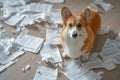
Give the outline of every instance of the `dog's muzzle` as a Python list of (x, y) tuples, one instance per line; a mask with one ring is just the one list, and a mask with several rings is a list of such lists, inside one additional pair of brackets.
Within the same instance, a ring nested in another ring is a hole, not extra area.
[(73, 31), (72, 35), (73, 39), (76, 39), (78, 35), (79, 34), (75, 31)]

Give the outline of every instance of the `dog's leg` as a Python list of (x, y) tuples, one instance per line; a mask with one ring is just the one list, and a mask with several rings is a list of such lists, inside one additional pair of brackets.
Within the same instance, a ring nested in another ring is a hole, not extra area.
[(89, 54), (91, 53), (87, 52), (89, 53), (84, 53), (81, 57), (81, 61), (85, 62), (86, 61), (89, 59)]

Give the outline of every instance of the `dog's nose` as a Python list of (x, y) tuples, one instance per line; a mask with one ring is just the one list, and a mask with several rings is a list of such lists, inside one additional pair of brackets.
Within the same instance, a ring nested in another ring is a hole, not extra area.
[(72, 35), (72, 36), (74, 39), (77, 38), (78, 34), (75, 30)]

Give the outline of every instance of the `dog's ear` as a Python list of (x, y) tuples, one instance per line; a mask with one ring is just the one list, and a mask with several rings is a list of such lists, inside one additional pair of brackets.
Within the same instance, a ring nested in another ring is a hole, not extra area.
[(90, 17), (90, 12), (89, 8), (85, 8), (82, 12), (82, 16), (83, 16), (86, 22), (88, 22)]
[(66, 20), (71, 16), (72, 16), (72, 14), (70, 10), (66, 7), (63, 7), (61, 11), (61, 14), (64, 24)]

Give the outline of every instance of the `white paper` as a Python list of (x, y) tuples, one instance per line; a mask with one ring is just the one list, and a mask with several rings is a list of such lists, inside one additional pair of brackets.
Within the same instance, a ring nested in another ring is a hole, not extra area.
[(109, 39), (107, 39), (103, 48), (102, 47), (102, 52), (101, 56), (102, 56), (104, 61), (104, 65), (106, 69), (111, 70), (117, 67), (116, 66), (115, 64), (120, 64), (120, 59), (117, 57), (120, 56), (120, 51), (116, 44), (111, 40)]
[(16, 40), (15, 41), (18, 45), (22, 46), (24, 50), (36, 53), (38, 53), (38, 52), (40, 49), (44, 40), (43, 38), (36, 37), (29, 35), (24, 35), (22, 36), (18, 36)]
[(1, 72), (13, 64), (14, 64), (14, 61), (8, 63), (7, 64), (1, 65), (0, 66), (0, 72)]
[(83, 75), (79, 78), (77, 79), (74, 80), (101, 80), (102, 79), (101, 72), (99, 72), (95, 73), (95, 72), (91, 70), (89, 71), (88, 71)]
[(2, 30), (1, 32), (0, 30), (0, 39), (3, 39), (1, 40), (5, 39), (9, 39), (9, 36), (6, 30)]
[(17, 14), (13, 16), (12, 16), (8, 19), (5, 20), (5, 24), (6, 23), (12, 26), (16, 26), (24, 17), (24, 15)]
[(115, 37), (115, 41), (120, 42), (120, 32), (118, 32), (118, 34), (116, 38)]
[(24, 35), (28, 34), (29, 30), (28, 29), (24, 27), (20, 27), (19, 29), (19, 27), (14, 31), (13, 32), (14, 34), (23, 36)]
[(52, 69), (47, 67), (41, 66), (39, 66), (36, 72), (35, 76), (33, 80), (57, 80), (57, 77), (58, 73), (57, 69)]
[(64, 3), (64, 0), (45, 0), (46, 2), (55, 3)]
[(115, 55), (119, 55), (120, 50), (119, 49), (115, 43), (111, 43), (111, 40), (109, 39), (107, 39), (103, 48), (102, 47), (102, 52), (101, 56), (104, 58), (102, 59), (107, 58), (111, 58), (115, 56)]
[(72, 60), (65, 62), (63, 65), (63, 72), (66, 77), (68, 77), (69, 80), (79, 80), (83, 74), (84, 74), (88, 71), (86, 69), (81, 67), (79, 61), (73, 60)]
[(15, 59), (19, 56), (24, 54), (24, 52), (18, 45), (14, 43), (14, 38), (9, 38), (9, 36), (6, 30), (4, 30), (0, 32), (0, 73), (2, 71), (14, 63), (16, 61), (12, 61)]
[(88, 8), (94, 9), (96, 12), (102, 12), (102, 9), (96, 4), (92, 3), (88, 5)]
[(50, 26), (46, 26), (46, 43), (53, 44), (61, 44), (60, 38), (60, 34), (58, 26), (59, 25), (55, 26), (57, 25), (52, 25), (52, 27)]
[(47, 44), (45, 43), (41, 51), (40, 52), (42, 59), (42, 61), (50, 62), (54, 64), (57, 63), (61, 63), (62, 61), (62, 57), (61, 56), (58, 48), (57, 45), (53, 45)]
[(97, 57), (95, 53), (92, 53), (89, 58), (87, 62), (81, 62), (82, 67), (84, 67), (84, 68), (89, 70), (95, 68), (103, 68), (104, 66), (103, 67), (103, 62)]
[(110, 31), (110, 26), (106, 26), (108, 27), (101, 27), (101, 28), (98, 33), (99, 34), (108, 34)]
[(54, 22), (56, 24), (62, 24), (62, 23), (61, 10), (59, 9), (52, 9), (50, 13), (50, 20)]
[(3, 27), (3, 24), (0, 22), (0, 29), (4, 28)]
[(95, 0), (94, 3), (99, 5), (106, 11), (108, 11), (113, 8), (113, 5), (105, 2), (102, 0)]
[(79, 61), (75, 60), (69, 60), (71, 61), (64, 62), (63, 67), (63, 72), (68, 79), (71, 80), (101, 80), (102, 76), (100, 75), (104, 73), (98, 72), (96, 73), (91, 70), (89, 72), (89, 70), (84, 68), (83, 66), (83, 69), (80, 65)]
[(24, 9), (23, 13), (28, 12), (33, 13), (31, 12), (36, 12), (49, 14), (52, 7), (53, 6), (49, 4), (45, 4), (39, 3), (40, 4), (36, 3), (31, 3), (31, 4), (26, 6), (25, 11)]

